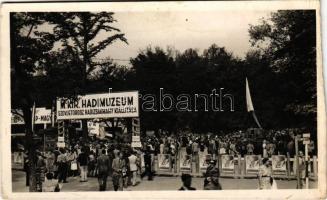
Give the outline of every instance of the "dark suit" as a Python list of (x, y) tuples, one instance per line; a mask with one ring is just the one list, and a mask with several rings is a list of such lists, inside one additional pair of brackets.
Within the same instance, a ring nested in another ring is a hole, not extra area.
[(108, 176), (110, 162), (109, 161), (109, 157), (105, 155), (100, 155), (97, 160), (98, 168), (98, 174), (99, 190), (101, 191), (105, 191), (106, 189), (107, 176)]
[(152, 171), (152, 162), (151, 155), (149, 151), (147, 151), (144, 156), (145, 170), (141, 175), (141, 179), (142, 178), (146, 175), (148, 176), (148, 180), (152, 180), (153, 179), (152, 176), (153, 176)]

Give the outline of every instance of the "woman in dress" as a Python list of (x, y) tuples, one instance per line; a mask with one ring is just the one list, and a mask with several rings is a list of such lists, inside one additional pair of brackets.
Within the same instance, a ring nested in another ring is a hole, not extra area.
[(271, 162), (268, 158), (264, 158), (262, 161), (263, 164), (259, 167), (259, 171), (258, 175), (259, 181), (259, 189), (271, 189), (272, 181), (272, 173)]

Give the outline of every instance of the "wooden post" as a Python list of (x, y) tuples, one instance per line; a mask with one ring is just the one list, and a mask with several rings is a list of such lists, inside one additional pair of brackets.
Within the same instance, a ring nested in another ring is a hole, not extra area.
[(313, 156), (313, 168), (314, 178), (317, 179), (318, 177), (317, 172), (318, 174), (318, 167), (317, 169), (318, 163), (317, 164), (318, 160), (317, 162), (317, 156)]
[(55, 107), (56, 101), (54, 100), (52, 105), (51, 114), (51, 123), (52, 127), (54, 127), (55, 121)]
[(241, 155), (238, 155), (238, 177), (241, 178), (242, 174), (241, 161)]
[(233, 175), (234, 180), (237, 176), (236, 175), (236, 174), (238, 170), (238, 168), (236, 169), (235, 161), (235, 157), (233, 155), (233, 162), (234, 166)]
[(290, 178), (290, 169), (291, 171), (290, 166), (291, 166), (290, 163), (290, 155), (288, 151), (287, 154), (287, 178), (289, 182)]
[(199, 169), (199, 159), (200, 161), (199, 156), (199, 151), (196, 156), (195, 154), (195, 159), (196, 163), (195, 161), (196, 165), (196, 173), (198, 173), (198, 175), (200, 170)]
[(308, 158), (308, 143), (305, 143), (305, 160), (306, 166), (305, 164), (306, 168), (305, 171), (305, 175), (306, 189), (309, 189), (309, 185), (308, 170), (309, 165)]
[(296, 164), (296, 171), (297, 185), (297, 189), (301, 189), (301, 182), (300, 178), (299, 163), (299, 159), (298, 152), (299, 154), (298, 150), (299, 152), (298, 145), (298, 135), (296, 135), (295, 140), (295, 148)]
[(219, 153), (218, 158), (218, 167), (221, 175), (223, 173), (222, 170), (222, 163), (221, 159), (222, 161), (221, 156)]
[(180, 151), (179, 149), (176, 157), (179, 158), (175, 160), (175, 164), (176, 163), (175, 165), (176, 167), (175, 170), (176, 168), (176, 173), (179, 174), (180, 172)]
[(242, 165), (241, 169), (243, 172), (242, 173), (242, 177), (243, 179), (246, 175), (246, 168), (245, 157), (241, 158), (241, 167)]

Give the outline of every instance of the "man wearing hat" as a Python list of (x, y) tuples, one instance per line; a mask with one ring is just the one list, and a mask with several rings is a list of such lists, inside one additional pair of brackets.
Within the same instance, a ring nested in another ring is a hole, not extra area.
[(196, 190), (195, 188), (191, 187), (192, 180), (192, 176), (189, 174), (182, 174), (181, 179), (183, 183), (183, 186), (179, 189), (180, 191), (191, 190)]
[(220, 176), (219, 170), (216, 166), (216, 161), (214, 160), (210, 160), (210, 161), (205, 174), (204, 185), (204, 190), (220, 190), (222, 189), (220, 184), (219, 181), (219, 174)]

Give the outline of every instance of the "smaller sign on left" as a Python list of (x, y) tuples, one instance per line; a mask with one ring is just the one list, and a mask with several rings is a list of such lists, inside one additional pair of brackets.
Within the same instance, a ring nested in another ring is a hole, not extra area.
[[(51, 122), (51, 111), (50, 109), (42, 108), (36, 108), (35, 117), (35, 124), (50, 124)], [(19, 125), (20, 124), (25, 124), (23, 116), (23, 111), (19, 109), (12, 109), (11, 112), (11, 124)]]

